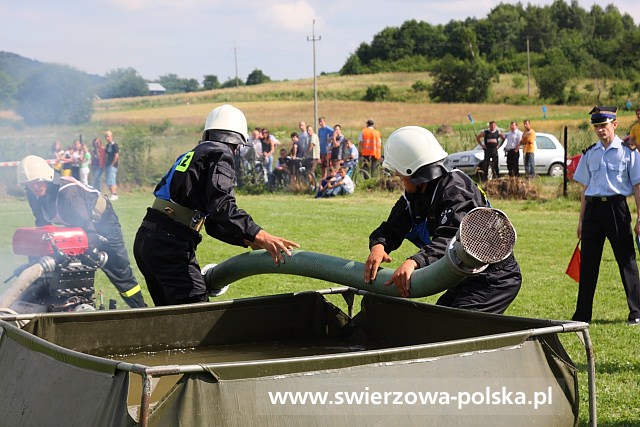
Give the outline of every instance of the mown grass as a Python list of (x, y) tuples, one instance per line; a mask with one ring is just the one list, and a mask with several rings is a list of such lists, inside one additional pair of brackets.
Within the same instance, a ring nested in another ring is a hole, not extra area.
[[(53, 126), (26, 128), (12, 112), (0, 112), (0, 160), (17, 160), (27, 153), (48, 157), (50, 144), (56, 139), (69, 144), (82, 133), (86, 142), (112, 128), (123, 151), (125, 163), (131, 129), (148, 134), (153, 141), (148, 161), (157, 164), (159, 173), (163, 173), (176, 155), (193, 146), (199, 139), (205, 117), (212, 108), (224, 102), (232, 103), (245, 110), (250, 126), (269, 127), (285, 144), (300, 120), (313, 122), (312, 79), (187, 94), (98, 101), (92, 122), (79, 126)], [(423, 73), (396, 73), (370, 76), (321, 76), (318, 80), (319, 99), (318, 113), (327, 117), (330, 124), (341, 123), (346, 136), (356, 140), (365, 121), (372, 117), (385, 138), (396, 128), (406, 125), (422, 125), (434, 131), (443, 124), (451, 126), (454, 132), (437, 136), (447, 151), (452, 152), (473, 148), (475, 134), (491, 119), (505, 129), (511, 120), (531, 119), (536, 131), (553, 133), (561, 139), (563, 127), (569, 128), (569, 155), (574, 154), (596, 140), (588, 124), (588, 112), (591, 106), (548, 106), (547, 120), (542, 118), (541, 103), (535, 100), (514, 105), (501, 104), (504, 99), (526, 96), (526, 88), (515, 89), (512, 77), (502, 77), (493, 88), (493, 104), (431, 104), (424, 94), (411, 94), (410, 86), (417, 80), (429, 81), (429, 76)], [(534, 183), (539, 199), (514, 201), (494, 199), (493, 204), (507, 213), (516, 227), (519, 237), (515, 252), (522, 268), (524, 280), (520, 294), (507, 313), (513, 315), (560, 319), (570, 318), (574, 308), (577, 285), (563, 273), (576, 243), (575, 231), (578, 212), (577, 189), (569, 185), (569, 198), (563, 198), (559, 180), (540, 179)], [(366, 258), (368, 235), (386, 216), (399, 194), (358, 192), (353, 197), (316, 200), (308, 197), (284, 194), (252, 196), (239, 194), (238, 203), (270, 232), (293, 238), (305, 249), (362, 261)], [(640, 399), (638, 395), (640, 354), (637, 350), (640, 329), (625, 327), (627, 307), (615, 260), (607, 244), (602, 263), (591, 332), (596, 351), (599, 425), (608, 426), (640, 426)], [(15, 228), (34, 224), (28, 206), (15, 185), (15, 170), (0, 167), (0, 183), (7, 185), (0, 212), (0, 278), (6, 278), (25, 258), (11, 254), (11, 239)], [(224, 298), (228, 299), (329, 287), (328, 283), (292, 276), (274, 275), (248, 278), (234, 284)], [(120, 197), (115, 205), (130, 250), (137, 229), (152, 196), (131, 183), (123, 168)], [(587, 423), (587, 386), (584, 349), (574, 336), (562, 336), (568, 351), (580, 369), (581, 426)], [(205, 238), (198, 251), (200, 263), (219, 262), (246, 250)], [(396, 102), (362, 102), (358, 96), (373, 84), (386, 84), (391, 88)], [(118, 298), (112, 286), (100, 271), (95, 285), (109, 298)], [(396, 266), (416, 249), (406, 243), (394, 256), (390, 267)], [(630, 113), (621, 111), (619, 135), (624, 135), (635, 117)], [(470, 112), (476, 122), (472, 125), (466, 117)], [(142, 281), (139, 271), (133, 262), (134, 273)], [(437, 295), (422, 300), (434, 303)], [(335, 303), (344, 307), (338, 296)]]
[[(507, 311), (509, 315), (558, 319), (569, 319), (574, 309), (577, 286), (564, 272), (576, 242), (578, 203), (576, 199), (553, 196), (545, 199), (513, 201), (493, 199), (493, 205), (507, 213), (519, 234), (515, 252), (523, 273), (523, 285), (519, 296)], [(382, 192), (358, 193), (351, 197), (330, 199), (314, 199), (310, 197), (283, 194), (254, 196), (238, 194), (238, 204), (252, 215), (269, 232), (291, 238), (300, 243), (303, 249), (360, 261), (366, 260), (368, 235), (386, 216), (399, 194)], [(640, 329), (626, 326), (627, 306), (617, 267), (610, 248), (606, 245), (601, 267), (593, 321), (590, 330), (596, 353), (599, 426), (640, 426), (640, 397), (637, 392), (640, 372), (640, 354), (637, 350)], [(229, 299), (331, 287), (330, 283), (289, 275), (263, 275), (244, 279), (232, 285), (228, 293), (220, 298)], [(32, 226), (32, 218), (27, 203), (19, 198), (4, 201), (0, 216), (0, 277), (6, 278), (14, 268), (26, 260), (10, 253), (11, 237), (16, 226)], [(151, 198), (149, 192), (136, 191), (122, 196), (114, 205), (123, 227), (127, 247), (131, 251), (134, 236)], [(588, 420), (586, 362), (584, 349), (575, 335), (564, 334), (561, 338), (579, 369), (580, 399), (580, 424), (585, 426)], [(200, 264), (216, 263), (247, 250), (205, 237), (198, 250)], [(98, 271), (96, 286), (105, 292), (106, 298), (117, 298), (115, 290), (102, 273)], [(390, 267), (395, 267), (416, 250), (411, 244), (405, 244), (394, 255)], [(561, 195), (560, 180), (544, 179), (537, 184), (541, 190)], [(132, 265), (137, 278), (144, 283), (134, 261)], [(433, 303), (438, 296), (431, 296), (420, 300)], [(339, 297), (330, 297), (337, 304), (345, 308)], [(442, 327), (438, 325), (425, 325), (429, 327)]]

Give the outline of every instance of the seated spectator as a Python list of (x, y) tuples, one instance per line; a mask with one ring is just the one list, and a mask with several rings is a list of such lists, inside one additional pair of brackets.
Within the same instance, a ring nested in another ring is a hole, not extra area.
[(277, 179), (281, 178), (285, 175), (289, 175), (290, 171), (289, 165), (291, 161), (291, 158), (287, 156), (287, 152), (286, 149), (282, 148), (279, 153), (279, 157), (276, 162), (273, 173)]
[(337, 174), (336, 173), (332, 173), (332, 171), (328, 171), (328, 175), (324, 178), (322, 178), (319, 185), (318, 186), (318, 190), (315, 197), (316, 198), (324, 197), (329, 181), (334, 179), (335, 178)]
[(353, 194), (355, 189), (355, 185), (351, 178), (347, 174), (347, 169), (343, 167), (339, 169), (338, 174), (333, 177), (327, 181), (326, 185), (322, 191), (321, 197), (331, 197), (339, 195), (346, 195)]

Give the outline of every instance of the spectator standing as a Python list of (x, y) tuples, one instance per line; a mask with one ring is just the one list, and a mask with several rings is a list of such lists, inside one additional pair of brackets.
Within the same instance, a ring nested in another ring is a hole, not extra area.
[(285, 262), (285, 256), (291, 256), (291, 248), (300, 247), (297, 243), (268, 233), (255, 223), (248, 213), (238, 208), (233, 191), (234, 173), (234, 152), (239, 145), (246, 143), (247, 122), (243, 113), (233, 106), (226, 104), (212, 110), (206, 120), (201, 142), (189, 151), (179, 156), (154, 190), (155, 200), (147, 212), (136, 235), (134, 243), (134, 255), (156, 306), (206, 302), (210, 293), (220, 294), (208, 288), (196, 257), (196, 249), (202, 239), (200, 232), (203, 227), (210, 236), (233, 245), (267, 250), (277, 266)]
[(298, 153), (298, 157), (304, 157), (304, 154), (307, 150), (309, 143), (309, 136), (306, 129), (307, 127), (305, 122), (304, 121), (300, 121), (298, 126), (299, 130), (298, 133), (298, 137), (300, 141), (300, 145), (302, 149), (303, 150)]
[(101, 189), (101, 178), (105, 168), (106, 154), (105, 147), (104, 147), (100, 138), (95, 138), (92, 142), (91, 166), (92, 186), (100, 191)]
[(506, 139), (505, 148), (508, 175), (512, 177), (519, 177), (520, 142), (522, 138), (522, 131), (519, 130), (516, 122), (513, 120), (510, 124), (510, 131), (505, 136)]
[(82, 156), (79, 173), (80, 173), (80, 180), (84, 185), (88, 185), (88, 179), (90, 171), (91, 159), (91, 154), (87, 145), (88, 144), (82, 144)]
[(341, 131), (341, 125), (337, 123), (334, 127), (334, 131), (332, 139), (330, 158), (332, 174), (336, 174), (339, 168), (342, 161), (343, 153), (343, 146), (345, 138)]
[(268, 175), (273, 169), (273, 154), (275, 150), (276, 138), (270, 133), (269, 129), (263, 128), (261, 132), (261, 145), (262, 157), (266, 166), (266, 171)]
[(81, 141), (78, 139), (74, 141), (73, 147), (73, 151), (71, 153), (71, 174), (76, 180), (80, 180), (80, 170), (83, 158), (83, 146)]
[(536, 135), (535, 131), (531, 127), (530, 120), (526, 119), (523, 123), (525, 130), (523, 133), (521, 140), (521, 145), (523, 148), (524, 160), (525, 174), (527, 178), (535, 178), (535, 159), (536, 139)]
[(315, 134), (313, 127), (309, 125), (307, 128), (307, 133), (309, 136), (309, 145), (307, 151), (306, 159), (307, 159), (306, 163), (308, 166), (308, 171), (315, 175), (317, 166), (321, 156), (320, 151), (320, 142), (317, 134)]
[(489, 175), (489, 169), (491, 169), (493, 177), (499, 177), (498, 152), (498, 148), (500, 141), (505, 139), (505, 138), (501, 131), (498, 129), (495, 121), (489, 121), (489, 128), (482, 131), (476, 137), (477, 142), (480, 144), (484, 151), (483, 173), (484, 175), (483, 179), (488, 179)]
[(117, 174), (120, 157), (118, 144), (114, 140), (112, 132), (109, 130), (105, 132), (105, 139), (107, 143), (105, 150), (106, 155), (105, 160), (105, 173), (106, 177), (105, 180), (110, 192), (109, 200), (113, 201), (118, 200), (117, 189)]
[[(372, 232), (369, 238), (370, 253), (365, 264), (364, 282), (369, 284), (375, 279), (381, 263), (391, 261), (390, 253), (400, 247), (406, 238), (419, 248), (419, 252), (407, 259), (395, 270), (388, 284), (395, 284), (403, 297), (410, 296), (410, 279), (414, 270), (430, 265), (443, 257), (451, 240), (456, 234), (464, 217), (474, 208), (489, 206), (485, 195), (467, 174), (456, 169), (450, 171), (442, 164), (447, 155), (431, 132), (418, 126), (406, 126), (392, 133), (385, 144), (384, 166), (394, 171), (399, 175), (404, 187), (404, 192), (390, 212), (388, 219)], [(480, 274), (467, 277), (454, 287), (447, 290), (437, 301), (437, 305), (494, 313), (503, 313), (515, 298), (521, 286), (522, 276), (517, 262), (513, 254), (504, 260), (490, 265)]]
[(630, 129), (628, 138), (629, 140), (629, 144), (637, 147), (640, 143), (640, 106), (635, 111), (637, 119), (637, 122), (633, 124)]
[(64, 161), (65, 152), (60, 141), (56, 139), (52, 146), (52, 157), (55, 162), (52, 168), (60, 173), (61, 173)]
[(360, 152), (363, 158), (368, 162), (370, 170), (369, 171), (373, 177), (377, 171), (378, 162), (381, 158), (382, 144), (382, 137), (380, 132), (374, 128), (374, 121), (370, 119), (366, 123), (366, 127), (362, 129), (360, 136)]
[(73, 156), (73, 152), (74, 150), (73, 145), (67, 147), (63, 154), (62, 159), (62, 165), (61, 176), (72, 176)]
[[(577, 235), (581, 242), (581, 256), (579, 290), (573, 320), (590, 322), (592, 318), (593, 301), (595, 293), (605, 238), (609, 240), (619, 269), (629, 308), (627, 325), (640, 325), (640, 281), (634, 245), (633, 232), (638, 236), (640, 232), (640, 156), (635, 148), (624, 142), (614, 133), (617, 127), (617, 108), (601, 106), (591, 109), (591, 121), (599, 141), (587, 148), (580, 159), (573, 178), (583, 185)], [(638, 214), (632, 229), (631, 223), (632, 219), (627, 202), (627, 196), (633, 194)]]
[(323, 116), (318, 118), (318, 127), (317, 136), (319, 140), (320, 156), (320, 161), (322, 176), (323, 179), (326, 178), (327, 172), (329, 166), (330, 158), (330, 152), (332, 144), (333, 138), (334, 129), (326, 124), (326, 118)]

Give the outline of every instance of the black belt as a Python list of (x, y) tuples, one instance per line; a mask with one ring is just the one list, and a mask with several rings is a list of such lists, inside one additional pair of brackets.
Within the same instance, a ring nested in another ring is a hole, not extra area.
[(152, 208), (148, 208), (145, 216), (142, 222), (141, 227), (153, 232), (161, 231), (172, 235), (178, 237), (195, 242), (197, 245), (202, 240), (202, 236), (197, 232), (184, 225), (173, 220), (162, 212)]
[(585, 196), (585, 200), (588, 202), (597, 202), (602, 203), (615, 202), (619, 202), (625, 200), (626, 200), (626, 196), (618, 195), (614, 195), (610, 196)]

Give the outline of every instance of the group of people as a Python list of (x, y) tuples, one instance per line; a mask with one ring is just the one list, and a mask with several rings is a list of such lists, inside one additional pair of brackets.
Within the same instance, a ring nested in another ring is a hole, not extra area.
[[(320, 178), (325, 181), (336, 180), (341, 176), (340, 169), (344, 167), (348, 171), (356, 164), (361, 155), (375, 171), (381, 158), (382, 146), (382, 136), (379, 130), (375, 129), (373, 120), (368, 120), (360, 133), (359, 148), (351, 139), (344, 137), (341, 124), (336, 124), (332, 127), (327, 125), (326, 116), (318, 117), (318, 130), (301, 120), (298, 125), (299, 130), (290, 133), (291, 144), (288, 150), (267, 128), (257, 128), (253, 129), (246, 144), (241, 146), (236, 155), (236, 172), (244, 165), (251, 165), (255, 162), (261, 163), (263, 167), (265, 183), (269, 181), (269, 174), (285, 174), (295, 175), (295, 169), (304, 166), (308, 172), (315, 174), (319, 164), (320, 167)], [(279, 156), (274, 162), (274, 155), (278, 151)]]
[(106, 146), (100, 138), (94, 138), (90, 147), (79, 138), (75, 142), (64, 150), (61, 143), (58, 139), (52, 144), (53, 168), (63, 176), (71, 176), (85, 185), (89, 185), (100, 191), (102, 186), (101, 179), (104, 173), (105, 181), (110, 193), (110, 201), (118, 200), (116, 179), (120, 155), (118, 144), (114, 141), (112, 131), (105, 131)]
[[(265, 250), (279, 267), (300, 245), (293, 240), (269, 234), (238, 206), (233, 192), (235, 155), (248, 141), (246, 116), (232, 105), (223, 105), (212, 110), (206, 120), (201, 142), (178, 158), (153, 190), (154, 198), (136, 234), (133, 251), (155, 306), (204, 302), (218, 290), (210, 289), (196, 257), (196, 249), (202, 238), (201, 231), (228, 244)], [(369, 254), (364, 265), (363, 280), (367, 284), (375, 280), (381, 263), (392, 261), (390, 255), (406, 239), (418, 246), (418, 252), (403, 262), (394, 272), (387, 284), (396, 286), (403, 297), (411, 297), (411, 275), (417, 269), (426, 267), (444, 256), (450, 241), (456, 234), (465, 215), (475, 208), (490, 206), (485, 194), (469, 176), (457, 169), (449, 170), (444, 162), (447, 155), (431, 132), (419, 126), (405, 126), (394, 131), (385, 143), (384, 166), (400, 177), (404, 190), (387, 218), (369, 236)], [(640, 285), (626, 196), (633, 194), (640, 213), (640, 157), (634, 146), (616, 136), (616, 108), (596, 107), (591, 112), (591, 120), (599, 141), (584, 152), (574, 178), (584, 185), (577, 235), (582, 239), (583, 257), (580, 274), (580, 285), (574, 320), (589, 321), (604, 238), (610, 239), (619, 266), (630, 310), (628, 325), (640, 325)], [(56, 174), (43, 159), (28, 155), (18, 169), (18, 182), (28, 187), (29, 201), (38, 225), (54, 222), (82, 227), (107, 237), (94, 242), (111, 252), (104, 270), (130, 306), (145, 306), (139, 287), (131, 273), (119, 223), (111, 205), (97, 190)], [(442, 295), (437, 301), (438, 305), (502, 314), (517, 296), (523, 280), (519, 266), (513, 254), (506, 259), (488, 266), (482, 273), (468, 277)], [(633, 231), (640, 233), (640, 214)]]
[(476, 135), (476, 140), (480, 144), (484, 151), (483, 174), (483, 179), (489, 179), (490, 176), (498, 178), (499, 174), (498, 149), (505, 140), (505, 150), (508, 173), (509, 176), (516, 177), (520, 176), (519, 166), (520, 154), (520, 148), (524, 155), (524, 159), (525, 177), (530, 178), (535, 177), (535, 148), (536, 134), (532, 127), (529, 119), (523, 121), (524, 131), (518, 130), (518, 124), (513, 120), (510, 125), (509, 131), (505, 134), (498, 128), (495, 121), (489, 122), (489, 127)]

